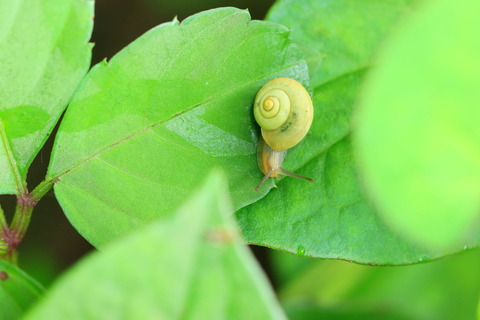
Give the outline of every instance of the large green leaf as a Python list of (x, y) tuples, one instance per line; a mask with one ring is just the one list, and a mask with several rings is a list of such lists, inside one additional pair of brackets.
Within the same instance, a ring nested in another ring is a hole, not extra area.
[(103, 62), (92, 69), (69, 107), (60, 127), (55, 143), (47, 178), (56, 181), (55, 194), (73, 225), (94, 245), (101, 245), (128, 232), (137, 226), (166, 215), (178, 206), (213, 166), (222, 166), (228, 174), (235, 208), (241, 207), (261, 197), (254, 189), (261, 177), (256, 161), (257, 127), (253, 119), (252, 106), (256, 92), (268, 80), (279, 76), (292, 77), (306, 84), (308, 78), (306, 64), (300, 51), (288, 38), (288, 30), (280, 25), (250, 20), (248, 12), (229, 7), (205, 12), (193, 16), (180, 23), (176, 21), (160, 25), (138, 39), (113, 58), (109, 63)]
[(28, 309), (42, 294), (43, 290), (38, 283), (20, 269), (3, 260), (0, 260), (0, 319), (5, 320), (10, 320), (19, 319)]
[[(429, 260), (441, 256), (447, 252), (434, 252), (423, 249), (395, 233), (381, 221), (373, 207), (366, 198), (358, 179), (349, 136), (352, 110), (354, 109), (359, 88), (375, 48), (380, 44), (394, 24), (399, 13), (408, 12), (405, 1), (379, 1), (305, 1), (301, 3), (293, 1), (280, 1), (270, 12), (269, 17), (292, 28), (292, 34), (305, 49), (315, 84), (313, 98), (315, 109), (315, 117), (310, 134), (301, 145), (287, 156), (285, 166), (289, 169), (294, 169), (301, 174), (315, 179), (315, 183), (311, 184), (287, 178), (278, 183), (278, 188), (262, 200), (238, 211), (237, 216), (248, 242), (288, 251), (300, 255), (315, 257), (343, 259), (369, 264), (406, 264)], [(314, 53), (330, 52), (336, 53), (339, 47), (351, 54), (332, 54), (330, 62), (326, 60), (317, 68)], [(331, 37), (330, 33), (344, 31), (348, 36)], [(473, 246), (479, 242), (474, 240), (462, 245)], [(307, 163), (299, 170), (300, 163)], [(332, 67), (322, 67), (330, 63)], [(312, 51), (307, 48), (318, 48)], [(293, 166), (289, 161), (293, 158)]]
[(88, 257), (62, 278), (51, 290), (45, 300), (26, 319), (196, 319), (284, 319), (284, 315), (277, 304), (265, 278), (248, 249), (243, 245), (239, 232), (235, 226), (225, 180), (216, 173), (208, 179), (206, 186), (182, 207), (175, 215), (152, 224)]
[(0, 1), (0, 193), (4, 194), (25, 192), (25, 177), (30, 164), (52, 130), (81, 78), (86, 72), (90, 63), (91, 47), (88, 43), (93, 26), (93, 2), (84, 0), (25, 0), (21, 1)]
[(413, 20), (401, 30), (386, 49), (381, 59), (381, 64), (372, 77), (368, 85), (358, 119), (359, 128), (357, 138), (358, 149), (366, 184), (381, 212), (391, 226), (414, 239), (434, 248), (463, 243), (479, 236), (480, 222), (480, 118), (480, 33), (480, 1), (468, 0), (462, 2), (436, 1), (422, 9)]

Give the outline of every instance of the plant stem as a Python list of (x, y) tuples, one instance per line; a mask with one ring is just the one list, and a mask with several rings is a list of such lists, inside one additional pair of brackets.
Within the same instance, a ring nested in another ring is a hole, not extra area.
[(2, 212), (0, 208), (0, 242), (3, 242), (7, 245), (8, 249), (7, 253), (0, 255), (0, 259), (5, 259), (10, 261), (15, 264), (17, 255), (16, 249), (22, 240), (29, 225), (32, 213), (34, 208), (40, 199), (53, 187), (53, 181), (42, 181), (30, 194), (28, 191), (17, 195), (17, 203), (12, 222), (10, 226), (8, 227)]
[(12, 222), (9, 229), (12, 233), (13, 239), (12, 245), (14, 250), (16, 248), (23, 238), (28, 227), (34, 207), (37, 204), (31, 200), (31, 195), (27, 193), (28, 194), (21, 195), (17, 197), (17, 204)]
[(53, 184), (52, 180), (46, 180), (42, 182), (31, 192), (30, 197), (31, 195), (31, 200), (35, 202), (36, 203), (51, 189), (54, 183)]
[(3, 210), (0, 205), (0, 257), (8, 251), (8, 246), (5, 240), (5, 231), (8, 227), (6, 221)]
[(6, 220), (4, 213), (4, 212), (1, 206), (0, 207), (0, 237), (3, 233), (2, 231), (8, 226)]
[(14, 232), (20, 241), (23, 237), (29, 224), (32, 212), (34, 207), (43, 196), (51, 189), (53, 185), (52, 181), (45, 180), (38, 185), (31, 193), (26, 193), (17, 197), (17, 206), (14, 215), (13, 220), (10, 226), (10, 230)]

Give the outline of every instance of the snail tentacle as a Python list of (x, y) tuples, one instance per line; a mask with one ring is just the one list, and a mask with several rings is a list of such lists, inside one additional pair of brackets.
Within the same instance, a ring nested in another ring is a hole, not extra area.
[(314, 181), (314, 179), (308, 178), (295, 173), (282, 168), (279, 168), (278, 171), (279, 171), (278, 173), (283, 175), (288, 176), (295, 178), (306, 180), (313, 183)]
[(268, 171), (260, 182), (255, 188), (255, 191), (258, 191), (261, 186), (271, 177), (275, 170), (276, 169), (271, 169), (269, 172)]

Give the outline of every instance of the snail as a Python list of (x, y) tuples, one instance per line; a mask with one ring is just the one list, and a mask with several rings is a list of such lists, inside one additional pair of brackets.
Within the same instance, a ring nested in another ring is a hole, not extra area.
[(309, 130), (313, 120), (313, 104), (309, 94), (303, 86), (295, 80), (287, 78), (276, 78), (265, 84), (259, 91), (256, 96), (254, 106), (254, 116), (261, 129), (262, 137), (259, 142), (257, 154), (258, 164), (260, 169), (265, 175), (255, 189), (256, 192), (270, 177), (278, 177), (279, 174), (306, 180), (313, 182), (313, 179), (307, 178), (286, 170), (281, 167), (286, 154), (287, 150), (298, 144), (305, 136)]

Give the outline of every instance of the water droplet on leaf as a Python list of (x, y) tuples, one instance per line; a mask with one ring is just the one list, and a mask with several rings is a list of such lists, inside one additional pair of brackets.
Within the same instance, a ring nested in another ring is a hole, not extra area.
[(297, 251), (297, 255), (302, 256), (304, 256), (306, 252), (305, 248), (302, 246), (298, 246)]

